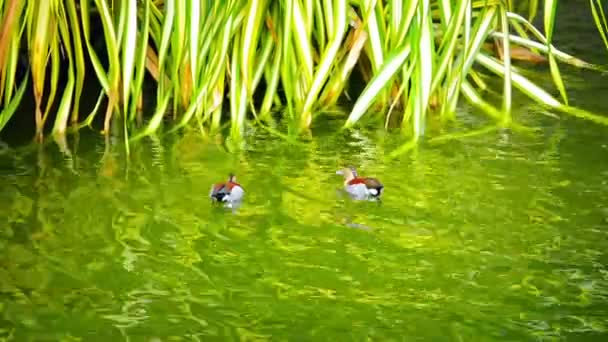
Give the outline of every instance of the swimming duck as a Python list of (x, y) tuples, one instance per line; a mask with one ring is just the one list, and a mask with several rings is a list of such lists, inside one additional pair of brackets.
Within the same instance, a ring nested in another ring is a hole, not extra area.
[(236, 182), (236, 177), (234, 174), (230, 173), (227, 181), (214, 184), (211, 188), (209, 195), (214, 203), (219, 202), (224, 202), (226, 207), (232, 208), (234, 206), (240, 204), (243, 198), (244, 194), (244, 190), (240, 184)]
[(355, 168), (353, 167), (349, 167), (336, 171), (336, 174), (342, 175), (345, 179), (344, 184), (346, 192), (350, 195), (352, 199), (359, 200), (379, 200), (381, 195), (382, 195), (384, 186), (378, 179), (371, 177), (359, 177)]

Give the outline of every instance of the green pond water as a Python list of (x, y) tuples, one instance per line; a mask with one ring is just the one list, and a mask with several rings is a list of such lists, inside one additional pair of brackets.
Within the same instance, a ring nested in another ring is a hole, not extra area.
[[(157, 140), (146, 139), (132, 147), (130, 164), (124, 164), (123, 145), (88, 134), (68, 138), (69, 158), (52, 142), (39, 149), (3, 150), (0, 156), (0, 216), (5, 218), (0, 232), (0, 338), (12, 341), (251, 341), (255, 340), (326, 341), (532, 341), (541, 340), (602, 341), (608, 336), (608, 128), (578, 120), (545, 118), (532, 105), (517, 107), (519, 120), (543, 128), (535, 135), (501, 131), (439, 143), (427, 142), (395, 161), (383, 161), (384, 156), (404, 142), (400, 134), (368, 129), (336, 134), (332, 123), (318, 127), (313, 139), (305, 145), (291, 145), (260, 130), (250, 128), (241, 153), (230, 153), (192, 133)], [(334, 171), (346, 164), (358, 165), (360, 173), (379, 177), (387, 187), (382, 203), (348, 201), (337, 194), (343, 180)], [(223, 179), (233, 170), (247, 193), (242, 207), (234, 213), (212, 208), (207, 196), (211, 183)], [(463, 116), (463, 125), (474, 126), (481, 124)], [(348, 221), (369, 229), (352, 229)]]

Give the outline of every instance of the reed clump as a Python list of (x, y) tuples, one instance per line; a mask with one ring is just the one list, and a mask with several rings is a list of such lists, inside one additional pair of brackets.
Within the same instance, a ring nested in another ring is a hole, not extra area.
[[(168, 114), (175, 121), (174, 130), (194, 122), (204, 131), (215, 131), (226, 121), (232, 136), (241, 137), (247, 119), (263, 126), (277, 112), (300, 132), (308, 128), (318, 113), (332, 108), (348, 95), (350, 76), (356, 72), (364, 81), (364, 90), (356, 96), (344, 119), (344, 126), (349, 127), (372, 113), (397, 124), (411, 134), (413, 143), (421, 136), (427, 115), (432, 112), (446, 119), (451, 119), (460, 100), (465, 99), (504, 126), (514, 125), (511, 114), (512, 92), (515, 87), (535, 101), (555, 109), (606, 124), (608, 118), (569, 106), (558, 63), (566, 63), (580, 67), (598, 69), (557, 49), (552, 43), (557, 0), (544, 0), (544, 33), (530, 25), (539, 7), (539, 1), (508, 2), (496, 0), (416, 0), (350, 0), (229, 0), (225, 2), (200, 0), (140, 0), (46, 1), (0, 0), (0, 129), (4, 128), (26, 96), (31, 92), (35, 102), (36, 138), (41, 139), (51, 106), (58, 107), (52, 127), (53, 134), (63, 135), (69, 129), (90, 125), (96, 116), (103, 115), (104, 133), (108, 133), (112, 119), (121, 120), (127, 134), (132, 140), (156, 132)], [(519, 72), (511, 65), (517, 59), (549, 63), (551, 75), (560, 95), (556, 98)], [(80, 102), (86, 80), (94, 77), (101, 85), (98, 104), (91, 113), (81, 115)], [(502, 104), (495, 106), (484, 99), (483, 73), (493, 74), (503, 79)], [(141, 121), (143, 86), (146, 76), (155, 82), (156, 107), (142, 126), (133, 124)], [(590, 0), (591, 13), (607, 46), (608, 26), (599, 0)], [(90, 24), (93, 17), (100, 18), (105, 48), (103, 61), (95, 47)], [(28, 51), (25, 77), (17, 76), (23, 49)], [(66, 80), (64, 86), (59, 86), (60, 77)], [(223, 120), (222, 113), (227, 113), (229, 120)]]

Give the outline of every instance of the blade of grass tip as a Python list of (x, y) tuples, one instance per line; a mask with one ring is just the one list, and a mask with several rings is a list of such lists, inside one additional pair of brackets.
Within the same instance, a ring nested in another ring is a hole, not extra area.
[(74, 92), (74, 88), (75, 80), (73, 67), (70, 67), (70, 70), (68, 72), (68, 80), (62, 97), (60, 103), (55, 121), (52, 132), (55, 135), (61, 135), (65, 134), (70, 112), (73, 99)]
[[(527, 31), (524, 28), (521, 24), (521, 23), (516, 21), (512, 21), (511, 24), (513, 28), (518, 34), (520, 36), (525, 39), (529, 39), (530, 38)], [(507, 12), (507, 16), (509, 17), (512, 12)]]
[(564, 112), (572, 115), (576, 117), (594, 122), (600, 124), (604, 125), (608, 125), (608, 117), (592, 113), (583, 109), (569, 106), (567, 105), (562, 105), (556, 109), (558, 109)]
[(81, 30), (78, 18), (75, 0), (68, 0), (67, 2), (68, 13), (74, 41), (74, 48), (75, 58), (76, 73), (75, 88), (75, 92), (74, 96), (76, 100), (73, 105), (71, 120), (75, 124), (78, 120), (81, 94), (84, 86), (84, 82), (86, 74), (83, 49), (83, 45), (81, 37)]
[[(503, 53), (504, 75), (505, 73), (503, 88), (503, 99), (502, 108), (504, 117), (503, 119), (506, 125), (511, 121), (512, 94), (511, 77), (511, 52), (509, 39), (502, 39), (503, 48)], [(500, 16), (500, 22), (502, 27), (502, 31), (505, 37), (508, 37), (509, 33), (508, 21), (506, 14), (506, 10), (504, 6), (500, 6), (499, 12)]]
[(474, 89), (469, 82), (463, 81), (461, 84), (461, 91), (464, 96), (471, 104), (479, 109), (487, 115), (492, 118), (501, 123), (502, 116), (499, 110), (484, 100), (482, 98)]
[(109, 93), (110, 89), (109, 81), (106, 72), (103, 67), (94, 49), (91, 44), (90, 35), (90, 16), (89, 1), (84, 1), (80, 3), (81, 14), (80, 16), (83, 28), (83, 32), (85, 43), (89, 57), (91, 63), (98, 79), (104, 91), (107, 95)]
[[(118, 44), (120, 43), (117, 38), (115, 31), (112, 17), (105, 1), (101, 0), (94, 0), (99, 10), (104, 32), (104, 36), (106, 44), (107, 54), (109, 61), (109, 67), (108, 78), (110, 85), (108, 96), (108, 104), (104, 121), (104, 125), (103, 132), (105, 135), (109, 134), (111, 119), (115, 110), (117, 109), (120, 99), (120, 94), (119, 90), (120, 86), (120, 62)], [(124, 12), (121, 8), (121, 16), (125, 15)]]
[(203, 102), (205, 95), (207, 95), (207, 84), (203, 84), (196, 90), (195, 97), (195, 101), (190, 103), (189, 107), (186, 110), (181, 119), (179, 123), (173, 126), (167, 133), (170, 134), (178, 132), (181, 128), (185, 127), (195, 113), (198, 107), (200, 107)]
[[(131, 143), (151, 134), (154, 134), (158, 129), (162, 121), (167, 109), (171, 95), (171, 89), (169, 88), (165, 93), (163, 98), (159, 101), (151, 120), (143, 131), (129, 139)], [(171, 84), (168, 85), (171, 87)]]
[(335, 17), (334, 18), (335, 28), (334, 32), (335, 36), (331, 37), (328, 49), (324, 51), (321, 61), (316, 73), (312, 84), (309, 90), (302, 110), (301, 121), (301, 127), (308, 127), (310, 124), (312, 116), (312, 107), (314, 102), (318, 99), (318, 95), (328, 76), (330, 68), (334, 61), (336, 55), (341, 46), (346, 29), (346, 3), (342, 0), (334, 0), (333, 4)]
[(360, 118), (373, 102), (382, 89), (382, 88), (386, 86), (394, 75), (401, 67), (411, 51), (411, 46), (409, 40), (408, 42), (398, 49), (397, 49), (389, 56), (379, 72), (375, 74), (363, 91), (355, 103), (351, 112), (344, 126), (346, 128), (350, 127), (360, 119)]
[(125, 30), (126, 35), (122, 41), (122, 77), (122, 95), (123, 109), (125, 117), (129, 116), (129, 95), (135, 67), (135, 58), (137, 43), (137, 1), (125, 1), (124, 7), (125, 13), (120, 17), (123, 17), (125, 22)]
[(548, 54), (551, 74), (556, 85), (563, 99), (565, 104), (568, 105), (568, 99), (563, 81), (560, 74), (559, 68), (556, 61), (551, 47), (555, 21), (555, 17), (557, 6), (557, 0), (545, 0), (544, 17), (544, 21), (545, 33), (547, 37), (547, 46), (549, 50)]
[(259, 60), (256, 64), (255, 71), (254, 71), (249, 93), (252, 94), (257, 87), (262, 77), (267, 66), (268, 60), (269, 60), (273, 50), (275, 47), (275, 43), (271, 35), (267, 33), (263, 41), (262, 45), (262, 49)]
[(104, 90), (102, 89), (99, 94), (95, 105), (91, 112), (87, 115), (85, 120), (79, 124), (75, 124), (72, 128), (73, 132), (77, 131), (82, 128), (86, 126), (90, 127), (90, 126), (94, 119), (103, 101), (103, 99), (105, 95), (106, 94)]
[(482, 92), (485, 92), (484, 91), (488, 93), (492, 92), (499, 96), (502, 96), (502, 94), (498, 94), (498, 93), (493, 91), (493, 89), (489, 87), (480, 74), (480, 73), (475, 70), (469, 70), (469, 75), (471, 79), (475, 84), (477, 89), (478, 89)]
[[(521, 91), (539, 103), (546, 105), (555, 109), (563, 111), (588, 120), (603, 124), (608, 124), (608, 117), (603, 116), (591, 113), (581, 109), (577, 109), (561, 103), (545, 91), (521, 75), (513, 71), (512, 72), (512, 80), (514, 85)], [(504, 70), (499, 63), (493, 58), (480, 53), (476, 58), (478, 62), (489, 70), (500, 76)]]
[[(512, 70), (511, 71), (512, 83), (521, 91), (530, 97), (541, 103), (554, 107), (558, 107), (562, 104), (556, 99), (536, 85), (523, 76)], [(487, 56), (486, 54), (480, 52), (476, 57), (476, 61), (499, 76), (504, 78), (504, 68), (495, 58)]]
[[(590, 5), (592, 13), (596, 26), (601, 37), (604, 43), (607, 50), (608, 50), (608, 39), (607, 35), (608, 31), (608, 26), (602, 5), (600, 0), (590, 0)], [(599, 9), (599, 16), (598, 13), (598, 7)], [(596, 1), (597, 3), (597, 9), (596, 6)], [(601, 19), (599, 18), (601, 14)]]
[[(144, 0), (143, 24), (141, 26), (141, 30), (139, 38), (139, 47), (136, 49), (137, 57), (135, 68), (135, 79), (132, 93), (135, 98), (142, 93), (142, 89), (144, 78), (146, 71), (146, 59), (148, 50), (150, 13), (150, 0)], [(133, 120), (136, 112), (137, 101), (131, 101), (131, 106), (128, 112), (130, 113), (129, 120)]]
[[(50, 82), (49, 93), (46, 101), (47, 101), (42, 119), (41, 126), (45, 124), (49, 114), (52, 106), (55, 101), (56, 94), (60, 71), (60, 64), (61, 60), (60, 53), (60, 48), (59, 39), (56, 33), (56, 25), (52, 25), (52, 30), (50, 43), (51, 69), (51, 78)], [(54, 19), (53, 22), (57, 22)]]
[[(586, 62), (565, 53), (552, 46), (551, 48), (554, 56), (558, 59), (563, 62), (579, 68), (583, 68), (591, 70), (601, 71), (605, 71), (605, 69), (601, 67)], [(536, 49), (544, 53), (548, 54), (549, 50), (546, 44), (544, 44), (517, 36), (510, 34), (508, 38), (512, 44), (513, 43), (532, 49)], [(493, 32), (489, 35), (495, 38), (504, 39), (504, 36), (502, 32)]]
[(30, 69), (28, 68), (25, 76), (14, 97), (8, 102), (2, 106), (2, 110), (0, 112), (0, 131), (2, 131), (5, 126), (14, 114), (21, 103), (24, 94), (27, 87), (28, 82), (30, 74)]
[[(518, 24), (519, 26), (524, 25), (525, 29), (529, 30), (541, 43), (546, 44), (547, 40), (545, 36), (533, 25), (524, 18), (518, 14), (517, 13), (507, 12), (507, 15), (508, 19), (512, 20), (514, 24)], [(526, 37), (524, 36), (522, 35), (522, 37)], [(527, 39), (529, 38), (524, 38)]]
[(57, 21), (56, 22), (62, 41), (65, 46), (65, 50), (68, 58), (68, 81), (64, 90), (57, 113), (52, 132), (55, 136), (65, 134), (73, 99), (75, 79), (74, 74), (74, 63), (72, 43), (68, 28), (70, 25), (66, 18), (66, 16), (62, 6), (58, 6), (56, 16)]

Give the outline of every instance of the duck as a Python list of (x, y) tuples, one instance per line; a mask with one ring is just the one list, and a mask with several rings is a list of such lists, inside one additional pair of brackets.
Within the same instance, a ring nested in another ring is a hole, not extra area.
[(236, 176), (232, 173), (230, 173), (226, 182), (219, 182), (212, 185), (209, 195), (213, 203), (224, 203), (226, 207), (231, 208), (241, 203), (244, 196), (245, 192), (243, 188), (237, 181)]
[(360, 177), (354, 167), (350, 166), (337, 171), (336, 174), (344, 176), (344, 190), (355, 200), (369, 200), (374, 201), (379, 200), (382, 194), (383, 194), (384, 186), (377, 178), (369, 177)]

